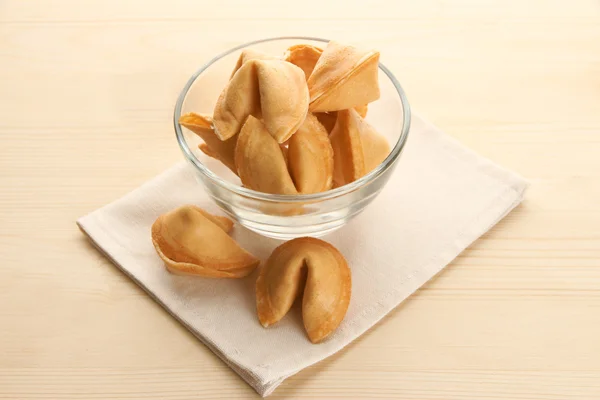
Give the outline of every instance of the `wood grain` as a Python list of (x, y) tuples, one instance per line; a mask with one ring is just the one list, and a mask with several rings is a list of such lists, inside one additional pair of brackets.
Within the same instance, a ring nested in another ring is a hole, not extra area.
[(73, 224), (75, 219), (121, 196), (182, 158), (172, 133), (171, 115), (176, 96), (191, 72), (217, 52), (255, 38), (295, 34), (329, 37), (378, 47), (385, 62), (399, 78), (416, 110), (472, 149), (527, 177), (532, 185), (524, 203), (433, 280), (347, 349), (285, 381), (272, 398), (541, 399), (600, 399), (600, 4), (595, 0), (551, 1), (485, 0), (365, 1), (283, 3), (279, 1), (210, 1), (0, 0), (0, 369), (0, 399), (179, 399), (256, 398), (254, 391), (89, 245)]

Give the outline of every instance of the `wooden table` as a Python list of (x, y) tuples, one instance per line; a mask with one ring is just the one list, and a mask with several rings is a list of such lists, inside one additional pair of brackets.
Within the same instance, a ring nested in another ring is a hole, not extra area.
[(378, 47), (383, 60), (401, 80), (415, 109), (467, 146), (528, 178), (532, 185), (525, 202), (437, 277), (360, 339), (335, 356), (285, 381), (272, 398), (533, 399), (600, 399), (600, 3), (596, 0), (508, 0), (344, 1), (344, 5), (315, 0), (298, 2), (227, 0), (212, 1), (0, 0), (0, 398), (31, 399), (178, 399), (253, 398), (258, 397), (241, 379), (87, 243), (74, 224), (75, 219), (121, 196), (182, 158), (172, 131), (171, 117), (175, 99), (190, 74), (214, 54), (251, 39), (298, 34), (328, 37)]

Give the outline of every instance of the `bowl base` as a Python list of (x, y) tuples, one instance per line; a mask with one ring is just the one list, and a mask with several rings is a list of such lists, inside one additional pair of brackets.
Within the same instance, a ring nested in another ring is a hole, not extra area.
[(335, 220), (326, 224), (321, 224), (314, 226), (306, 226), (296, 227), (284, 226), (280, 227), (268, 224), (263, 224), (245, 220), (238, 219), (237, 222), (241, 225), (263, 236), (280, 240), (289, 240), (301, 237), (321, 237), (330, 233), (342, 227), (347, 221), (346, 219)]

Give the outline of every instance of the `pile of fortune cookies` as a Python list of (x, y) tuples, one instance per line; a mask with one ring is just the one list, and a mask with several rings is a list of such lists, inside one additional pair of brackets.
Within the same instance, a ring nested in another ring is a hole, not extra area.
[[(288, 195), (319, 193), (351, 183), (374, 169), (389, 155), (390, 148), (386, 139), (364, 120), (369, 104), (380, 97), (378, 76), (379, 52), (363, 50), (331, 40), (324, 49), (306, 44), (293, 45), (281, 56), (262, 53), (250, 49), (242, 50), (227, 84), (218, 98), (212, 115), (189, 113), (181, 116), (179, 123), (199, 136), (204, 142), (198, 146), (207, 156), (217, 159), (238, 176), (244, 187), (266, 193)], [(302, 296), (302, 318), (309, 340), (314, 343), (322, 342), (340, 325), (347, 311), (351, 295), (351, 271), (343, 255), (331, 244), (317, 238), (301, 237), (286, 242), (277, 247), (260, 268), (255, 286), (258, 320), (265, 327), (275, 324), (285, 316), (298, 296)], [(151, 228), (152, 243), (170, 273), (211, 278), (242, 278), (248, 276), (261, 264), (260, 260), (241, 247), (229, 234), (235, 224), (227, 217), (213, 215), (194, 205), (185, 205), (159, 216)]]

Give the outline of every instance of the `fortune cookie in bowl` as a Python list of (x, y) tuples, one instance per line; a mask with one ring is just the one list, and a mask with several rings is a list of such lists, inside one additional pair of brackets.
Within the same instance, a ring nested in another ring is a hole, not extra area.
[(215, 216), (210, 214), (198, 207), (191, 205), (185, 205), (162, 215), (153, 223), (151, 231), (152, 241), (157, 252), (169, 271), (176, 274), (193, 275), (215, 278), (240, 278), (248, 275), (258, 266), (259, 260), (238, 245), (227, 233), (233, 228), (233, 222), (228, 218)]
[(243, 63), (233, 76), (219, 97), (214, 110), (213, 121), (215, 132), (222, 141), (237, 135), (249, 115), (261, 118), (269, 134), (279, 143), (285, 143), (296, 131), (305, 119), (308, 108), (309, 95), (304, 73), (300, 68), (286, 61), (274, 59), (270, 60), (252, 59)]
[(361, 134), (361, 140), (363, 151), (365, 166), (365, 174), (369, 173), (382, 163), (389, 154), (391, 150), (388, 142), (385, 137), (380, 134), (369, 124), (363, 118), (357, 118), (359, 126), (358, 130)]
[(333, 150), (326, 130), (316, 117), (310, 112), (298, 131), (290, 138), (287, 153), (289, 171), (298, 192), (304, 194), (308, 194), (322, 192), (331, 189), (332, 185), (334, 161), (333, 156)]
[(276, 248), (260, 271), (256, 286), (257, 311), (259, 320), (263, 326), (267, 327), (279, 321), (290, 309), (296, 297), (302, 293), (302, 316), (305, 329), (311, 342), (318, 343), (324, 340), (339, 326), (345, 315), (350, 301), (351, 291), (351, 273), (346, 261), (339, 251), (329, 243), (314, 238), (304, 237), (289, 241)]
[(354, 181), (365, 175), (366, 173), (364, 157), (360, 132), (358, 128), (358, 113), (354, 110), (344, 110), (338, 112), (335, 125), (330, 135), (331, 142), (334, 152), (334, 184), (338, 187)]
[[(335, 125), (337, 118), (337, 111), (333, 111), (331, 112), (319, 112), (314, 114), (325, 128), (329, 134), (331, 133)], [(355, 107), (354, 108), (360, 117), (365, 118), (367, 114), (368, 110), (368, 104), (363, 105)]]
[(235, 154), (235, 163), (237, 171), (243, 185), (251, 189), (272, 194), (298, 194), (288, 170), (283, 150), (275, 139), (271, 136), (262, 122), (249, 115), (239, 134)]
[(292, 195), (300, 193), (304, 194), (321, 192), (331, 189), (333, 177), (333, 152), (327, 132), (314, 115), (308, 114), (300, 128), (290, 139), (287, 148), (279, 145), (266, 129), (265, 124), (250, 115), (239, 133), (235, 154), (235, 163), (238, 174), (244, 186), (251, 189), (267, 193)]
[(389, 145), (386, 139), (375, 131), (373, 127), (363, 120), (355, 109), (337, 111), (337, 119), (330, 135), (331, 144), (334, 152), (334, 172), (333, 176), (334, 186), (338, 187), (352, 182), (362, 177), (374, 169), (386, 158), (390, 151)]
[(314, 112), (325, 112), (343, 110), (362, 106), (380, 98), (378, 74), (379, 51), (363, 51), (351, 46), (343, 45), (334, 41), (330, 41), (319, 58), (312, 72), (307, 81), (310, 97), (309, 111)]
[(252, 60), (275, 60), (279, 58), (269, 54), (255, 50), (249, 49), (244, 49), (240, 54), (231, 76), (230, 80), (245, 62)]
[(285, 60), (299, 67), (304, 71), (306, 79), (311, 75), (324, 49), (315, 46), (304, 44), (298, 44), (300, 45), (295, 45), (288, 48), (284, 55)]
[(179, 117), (179, 123), (196, 134), (205, 141), (203, 145), (202, 143), (199, 147), (205, 154), (220, 161), (235, 173), (237, 174), (234, 161), (234, 155), (237, 139), (237, 135), (230, 138), (224, 141), (220, 140), (216, 135), (212, 125), (213, 121), (211, 116), (193, 113), (188, 113)]

